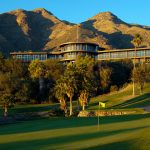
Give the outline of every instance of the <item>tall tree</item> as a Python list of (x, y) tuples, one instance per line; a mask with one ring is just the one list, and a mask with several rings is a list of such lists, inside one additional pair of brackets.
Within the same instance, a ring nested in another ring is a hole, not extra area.
[(135, 73), (131, 76), (134, 76), (135, 83), (139, 83), (138, 84), (140, 88), (140, 94), (144, 93), (143, 92), (144, 86), (146, 80), (146, 76), (145, 67), (146, 66), (140, 65), (137, 67), (136, 68), (134, 72), (132, 73)]
[(100, 84), (103, 90), (103, 94), (104, 92), (104, 90), (107, 89), (111, 82), (111, 78), (112, 70), (111, 68), (107, 66), (108, 67), (101, 67), (100, 70)]
[(19, 78), (9, 73), (0, 73), (0, 100), (4, 107), (4, 116), (7, 116), (8, 112), (9, 105), (10, 107), (13, 103), (14, 105), (16, 95), (17, 93), (20, 89), (21, 83), (20, 85), (20, 80), (18, 79)]
[(85, 106), (88, 104), (88, 100), (89, 94), (86, 90), (82, 90), (84, 91), (81, 91), (79, 98), (80, 103), (82, 107), (83, 112), (85, 110)]
[(132, 77), (133, 83), (133, 96), (135, 96), (135, 78), (134, 76), (135, 72), (134, 74), (135, 70), (135, 62), (136, 56), (137, 46), (138, 48), (141, 44), (143, 40), (143, 39), (140, 34), (136, 34), (132, 41), (131, 42), (134, 46), (135, 47), (135, 51), (133, 63), (133, 79)]
[(3, 55), (0, 51), (0, 72), (4, 72), (5, 68), (5, 60)]
[(62, 74), (64, 74), (65, 66), (64, 64), (57, 60), (48, 60), (44, 61), (44, 63), (46, 67), (46, 80), (44, 92), (45, 98), (50, 101), (55, 100), (55, 92), (54, 88), (56, 84), (57, 80), (59, 80), (60, 79)]
[(41, 101), (41, 100), (42, 96), (41, 98), (43, 87), (44, 89), (44, 78), (47, 72), (46, 73), (47, 69), (46, 71), (46, 65), (45, 67), (44, 63), (39, 60), (33, 60), (30, 64), (28, 69), (30, 73), (31, 77), (31, 78), (36, 79), (40, 80), (39, 81), (39, 86), (40, 98), (40, 103)]
[(55, 97), (59, 100), (61, 107), (61, 108), (65, 113), (67, 116), (67, 105), (65, 97), (66, 92), (65, 94), (65, 87), (64, 86), (65, 82), (63, 77), (58, 80), (57, 81), (55, 87)]
[(17, 78), (25, 78), (29, 75), (27, 75), (28, 70), (28, 66), (22, 63), (21, 61), (13, 59), (7, 59), (5, 62), (5, 68), (6, 66), (5, 72), (8, 72), (17, 76), (19, 77)]
[(70, 116), (72, 115), (73, 111), (72, 104), (72, 100), (75, 92), (77, 88), (76, 79), (76, 69), (74, 64), (73, 63), (69, 63), (67, 66), (67, 67), (64, 74), (64, 86), (65, 92), (68, 97), (70, 101)]
[(94, 95), (97, 90), (96, 78), (95, 74), (95, 70), (94, 70), (96, 63), (93, 58), (87, 57), (79, 57), (75, 63), (77, 72), (77, 85), (79, 101), (81, 105), (83, 110), (84, 110), (86, 105), (88, 104), (90, 97)]

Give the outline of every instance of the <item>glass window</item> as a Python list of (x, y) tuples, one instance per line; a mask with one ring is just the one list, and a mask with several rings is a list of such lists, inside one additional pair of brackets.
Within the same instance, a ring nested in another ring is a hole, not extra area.
[(85, 52), (86, 48), (86, 45), (84, 44), (82, 48), (82, 50), (84, 50)]
[(135, 52), (133, 51), (128, 51), (128, 57), (134, 57), (135, 56)]
[(80, 47), (78, 43), (76, 46), (76, 50), (80, 50)]
[(104, 58), (108, 59), (110, 56), (109, 57), (110, 53), (100, 53), (102, 54), (98, 54), (98, 58), (101, 59), (106, 59)]
[(118, 53), (116, 52), (112, 53), (111, 54), (111, 58), (118, 58)]
[(144, 51), (137, 51), (137, 55), (135, 56), (140, 57), (144, 56)]
[(117, 52), (118, 56), (118, 58), (126, 58), (127, 57), (127, 53), (125, 52)]
[(146, 50), (146, 56), (150, 56), (150, 50)]

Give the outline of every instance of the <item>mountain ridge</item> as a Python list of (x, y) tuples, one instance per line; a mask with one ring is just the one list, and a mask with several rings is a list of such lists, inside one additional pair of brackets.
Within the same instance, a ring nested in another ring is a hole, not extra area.
[[(54, 14), (42, 8), (37, 8), (32, 11), (28, 11), (21, 9), (14, 10), (6, 13), (0, 14), (0, 49), (7, 57), (11, 51), (26, 51), (30, 50), (35, 51), (56, 51), (58, 46), (62, 43), (67, 42), (77, 42), (77, 24), (71, 23), (70, 22), (58, 19)], [(125, 48), (132, 48), (131, 40), (132, 40), (135, 34), (140, 33), (144, 40), (142, 47), (150, 46), (150, 26), (135, 25), (127, 23), (118, 18), (117, 16), (110, 12), (103, 12), (96, 15), (81, 23), (79, 27), (78, 26), (79, 32), (79, 41), (84, 42), (93, 42), (98, 43), (102, 47), (106, 49)]]

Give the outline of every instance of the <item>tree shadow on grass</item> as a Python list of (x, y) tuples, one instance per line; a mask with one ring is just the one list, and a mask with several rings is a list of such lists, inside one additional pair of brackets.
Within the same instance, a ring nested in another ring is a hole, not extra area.
[(56, 118), (51, 118), (43, 119), (28, 121), (19, 122), (15, 124), (3, 125), (0, 126), (0, 135), (22, 133), (38, 131), (51, 130), (56, 129), (71, 128), (87, 126), (91, 126), (96, 124), (97, 123), (96, 118), (71, 118), (60, 117)]
[(132, 141), (122, 141), (120, 142), (116, 142), (108, 144), (95, 146), (88, 148), (80, 149), (83, 150), (92, 150), (90, 149), (95, 150), (135, 150), (137, 149), (133, 148), (132, 143), (133, 145)]
[(31, 107), (17, 108), (12, 108), (13, 114), (20, 113), (34, 112), (44, 111), (48, 111), (52, 109), (55, 109), (59, 107), (59, 104), (54, 104), (56, 105), (42, 106), (32, 107), (31, 105)]
[[(113, 131), (104, 131), (106, 132), (100, 131), (96, 131), (92, 133), (77, 134), (73, 135), (68, 135), (56, 137), (53, 138), (53, 137), (41, 139), (34, 140), (29, 140), (14, 142), (8, 142), (0, 144), (0, 149), (4, 149), (6, 150), (11, 148), (11, 150), (21, 150), (19, 149), (24, 150), (22, 149), (31, 150), (42, 148), (43, 149), (48, 146), (50, 150), (51, 149), (58, 149), (65, 148), (64, 145), (69, 144), (71, 143), (80, 141), (81, 143), (82, 141), (85, 142), (87, 140), (106, 137), (108, 136), (115, 135), (117, 136), (117, 134), (126, 133), (142, 129), (148, 128), (150, 126), (143, 126), (145, 127), (140, 127), (124, 129)], [(117, 146), (117, 142), (116, 145), (114, 142), (114, 146)], [(98, 148), (97, 146), (94, 148)], [(105, 145), (108, 146), (109, 148), (109, 145)], [(28, 138), (30, 139), (30, 137)], [(68, 150), (68, 147), (67, 148)]]
[[(24, 113), (35, 112), (46, 111), (50, 111), (50, 110), (59, 108), (59, 104), (55, 104), (55, 105), (40, 106), (35, 106), (37, 105), (26, 107), (19, 107), (21, 108), (14, 107), (9, 109), (9, 116), (13, 116), (19, 113)], [(3, 111), (4, 110), (0, 109), (0, 116), (3, 116)]]
[[(65, 118), (61, 117), (63, 118), (57, 118), (43, 119), (31, 121), (26, 121), (19, 123), (7, 125), (1, 125), (0, 131), (0, 135), (14, 134), (21, 133), (26, 133), (31, 132), (42, 131), (58, 129), (73, 128), (84, 127), (90, 126), (97, 125), (97, 117), (75, 118)], [(104, 124), (116, 123), (130, 121), (138, 120), (139, 119), (150, 118), (150, 114), (140, 114), (138, 115), (130, 115), (118, 116), (114, 116), (100, 117), (100, 121)]]

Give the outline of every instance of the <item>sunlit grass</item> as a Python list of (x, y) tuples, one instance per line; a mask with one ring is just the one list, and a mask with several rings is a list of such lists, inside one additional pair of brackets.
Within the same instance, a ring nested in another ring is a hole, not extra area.
[(14, 124), (2, 126), (0, 128), (0, 149), (5, 150), (10, 150), (8, 149), (15, 150), (37, 150), (66, 149), (76, 149), (74, 150), (81, 149), (103, 149), (108, 150), (119, 147), (124, 150), (128, 150), (130, 149), (135, 150), (139, 149), (146, 150), (150, 149), (149, 141), (150, 141), (150, 117), (149, 113), (144, 115), (123, 116), (105, 117), (100, 118), (100, 125), (99, 130), (97, 124), (97, 118), (59, 118), (30, 121)]
[[(118, 109), (133, 108), (138, 108), (150, 105), (150, 83), (146, 83), (143, 94), (141, 95), (136, 95), (134, 98), (132, 95), (132, 85), (129, 85), (125, 88), (117, 92), (111, 92), (113, 93), (98, 96), (92, 99), (91, 98), (91, 102), (88, 108), (90, 111), (90, 109), (93, 110), (98, 109), (98, 102), (101, 101), (106, 103), (106, 108), (110, 108), (108, 109), (114, 108)], [(137, 88), (137, 93), (139, 93), (138, 89)]]

